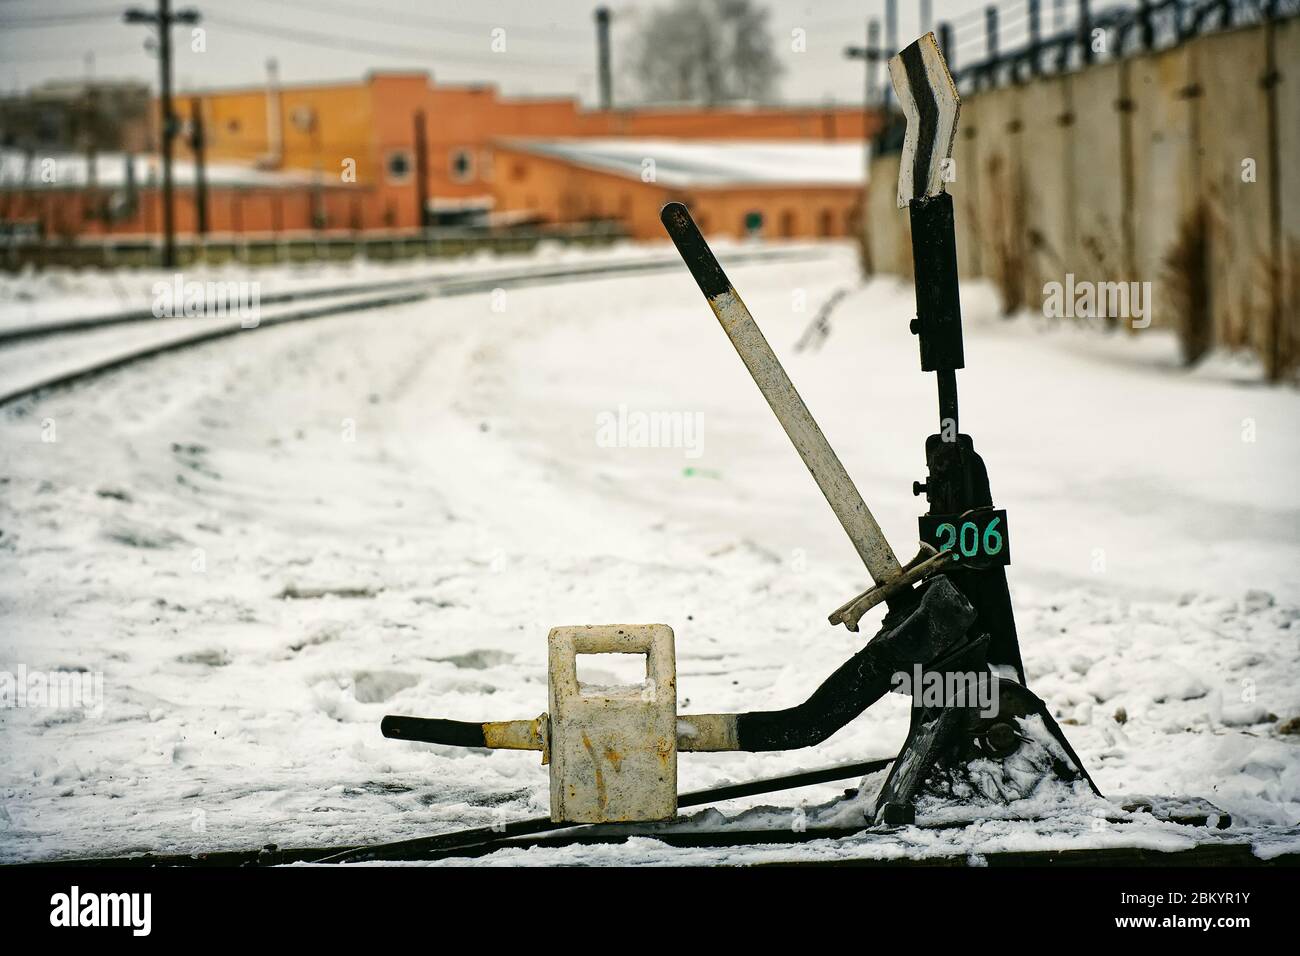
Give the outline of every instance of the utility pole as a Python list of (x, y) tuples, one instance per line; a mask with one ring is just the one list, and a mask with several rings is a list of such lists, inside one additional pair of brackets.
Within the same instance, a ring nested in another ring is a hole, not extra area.
[(325, 227), (327, 220), (323, 197), (323, 170), (321, 122), (318, 110), (311, 108), (307, 111), (307, 128), (310, 134), (313, 152), (312, 210), (311, 215), (313, 231), (319, 234)]
[(874, 18), (867, 22), (866, 43), (864, 47), (851, 46), (844, 49), (845, 58), (863, 60), (865, 65), (864, 99), (868, 110), (878, 105), (880, 92), (877, 82), (877, 63), (888, 60), (891, 54), (880, 45), (880, 22)]
[[(898, 41), (897, 0), (885, 0), (885, 54), (883, 59), (887, 61), (896, 53)], [(891, 104), (893, 90), (891, 84), (884, 84), (884, 103), (887, 113)]]
[(206, 176), (205, 147), (205, 132), (201, 108), (201, 100), (197, 97), (192, 97), (190, 105), (191, 109), (190, 130), (190, 146), (193, 153), (195, 169), (195, 192), (196, 234), (201, 237), (206, 236), (208, 229), (208, 198)]
[(610, 52), (610, 10), (602, 5), (596, 9), (594, 13), (597, 31), (597, 46), (599, 97), (600, 109), (605, 110), (612, 110), (612, 86)]
[[(880, 95), (877, 83), (877, 63), (889, 59), (890, 54), (881, 48), (880, 42), (881, 26), (878, 19), (869, 19), (866, 28), (866, 45), (862, 47), (850, 46), (845, 49), (844, 54), (848, 59), (863, 59), (865, 69), (864, 94), (864, 159), (869, 171), (871, 151), (870, 145), (872, 138), (872, 116), (879, 106)], [(886, 111), (884, 125), (888, 126), (888, 115)]]
[(880, 21), (873, 18), (867, 23), (867, 38), (865, 50), (868, 54), (864, 56), (865, 74), (865, 95), (869, 107), (875, 107), (879, 99), (879, 90), (877, 84), (877, 73), (876, 66), (878, 57), (873, 57), (873, 51), (878, 51), (880, 46)]
[(170, 0), (158, 0), (157, 11), (153, 14), (135, 7), (127, 10), (124, 17), (126, 23), (152, 25), (157, 29), (160, 73), (160, 120), (161, 132), (163, 244), (162, 267), (169, 269), (176, 267), (173, 176), (172, 172), (173, 141), (178, 131), (178, 121), (173, 111), (171, 72), (172, 61), (171, 26), (176, 23), (192, 25), (199, 22), (199, 13), (192, 9), (172, 12)]
[(425, 114), (423, 110), (417, 110), (414, 116), (414, 142), (415, 186), (417, 209), (417, 225), (422, 231), (425, 227), (428, 219), (428, 163)]
[(85, 55), (85, 93), (80, 134), (83, 140), (87, 168), (86, 195), (91, 207), (91, 218), (100, 218), (98, 181), (97, 172), (97, 141), (99, 118), (94, 76), (95, 54), (88, 51)]
[(140, 208), (139, 198), (136, 181), (135, 158), (134, 152), (128, 150), (125, 154), (125, 160), (123, 173), (124, 179), (124, 187), (125, 207), (122, 218), (127, 219), (134, 219)]
[(871, 275), (875, 271), (868, 234), (868, 187), (871, 169), (873, 130), (873, 119), (879, 98), (877, 83), (875, 56), (878, 52), (880, 43), (880, 21), (871, 17), (866, 24), (865, 46), (859, 50), (852, 48), (845, 51), (849, 58), (860, 55), (864, 62), (863, 154), (863, 188), (859, 202), (858, 221), (856, 231), (859, 239), (860, 265), (864, 275)]

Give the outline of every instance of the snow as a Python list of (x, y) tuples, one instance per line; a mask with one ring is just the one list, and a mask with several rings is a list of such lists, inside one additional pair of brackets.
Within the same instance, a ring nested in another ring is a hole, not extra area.
[(307, 304), (293, 302), (262, 307), (255, 302), (242, 301), (242, 312), (232, 300), (231, 307), (211, 316), (152, 319), (58, 334), (42, 335), (13, 345), (0, 351), (0, 401), (31, 392), (63, 377), (134, 357), (142, 351), (191, 341), (222, 331), (235, 333), (295, 320), (304, 313), (333, 308), (343, 308), (377, 301), (375, 294), (358, 293), (315, 297)]
[[(88, 184), (92, 165), (89, 157), (81, 153), (34, 151), (29, 169), (29, 156), (26, 150), (0, 146), (0, 188), (39, 189), (67, 189), (83, 187)], [(126, 186), (128, 157), (132, 165), (134, 182), (138, 188), (153, 187), (161, 182), (160, 158), (151, 154), (127, 154), (119, 152), (99, 152), (94, 159), (95, 183), (101, 188), (122, 188)], [(311, 173), (266, 171), (249, 165), (217, 162), (207, 164), (204, 171), (208, 185), (235, 187), (299, 187), (312, 182)], [(190, 161), (178, 158), (173, 161), (173, 181), (178, 187), (192, 186), (196, 180), (196, 165)], [(47, 161), (54, 162), (48, 173), (41, 166)]]
[(863, 143), (790, 141), (713, 141), (628, 138), (550, 140), (510, 139), (502, 141), (507, 147), (565, 161), (591, 169), (642, 179), (645, 173), (647, 160), (653, 160), (655, 181), (665, 185), (686, 188), (741, 186), (799, 185), (862, 186), (866, 176)]
[[(126, 275), (95, 273), (45, 275), (29, 271), (0, 283), (0, 303), (13, 303), (0, 314), (0, 342), (10, 341), (0, 354), (0, 403), (85, 369), (137, 354), (142, 350), (183, 343), (224, 331), (241, 331), (317, 315), (321, 310), (456, 291), (458, 281), (514, 283), (569, 278), (598, 269), (676, 268), (680, 260), (668, 249), (647, 250), (624, 243), (578, 257), (548, 248), (540, 255), (471, 256), (386, 267), (361, 260), (344, 267), (265, 269), (254, 280), (233, 264), (195, 268), (166, 275), (151, 271)], [(724, 262), (770, 257), (774, 260), (810, 255), (807, 245), (794, 242), (761, 247), (733, 242), (718, 250)], [(41, 296), (42, 283), (65, 294), (52, 298)], [(110, 292), (119, 306), (111, 310), (104, 306)]]
[[(446, 298), (273, 328), (168, 355), (0, 411), (0, 669), (103, 673), (103, 715), (47, 708), (0, 709), (0, 859), (371, 843), (546, 814), (548, 778), (535, 753), (471, 750), (383, 740), (377, 726), (387, 713), (474, 720), (532, 718), (546, 708), (546, 632), (557, 624), (663, 622), (675, 628), (680, 714), (786, 707), (802, 700), (873, 632), (879, 610), (858, 636), (826, 625), (826, 615), (867, 583), (858, 559), (684, 270)], [(1030, 686), (1046, 701), (1108, 800), (1029, 795), (1041, 820), (993, 819), (943, 831), (915, 828), (781, 847), (675, 850), (647, 836), (623, 845), (499, 851), (475, 863), (682, 863), (914, 858), (1115, 845), (1174, 850), (1209, 841), (1248, 841), (1260, 858), (1300, 850), (1300, 739), (1278, 727), (1300, 713), (1297, 391), (1256, 384), (1229, 358), (1193, 375), (1174, 369), (1174, 342), (1156, 329), (1125, 338), (999, 319), (990, 288), (970, 284), (963, 299), (967, 330), (961, 421), (989, 466), (996, 502), (1008, 510), (1012, 592)], [(934, 377), (919, 372), (910, 286), (888, 278), (857, 286), (852, 249), (829, 244), (817, 260), (736, 266), (729, 272), (900, 555), (915, 544), (924, 440), (935, 421)], [(893, 754), (907, 733), (908, 701), (891, 694), (825, 743), (805, 752), (681, 754), (680, 791)], [(699, 821), (840, 820), (855, 826), (865, 805), (833, 801), (843, 784), (725, 803)], [(597, 439), (600, 418), (620, 409), (702, 415), (698, 448), (611, 447)], [(1133, 793), (1207, 798), (1235, 817), (1230, 831), (1180, 826), (1139, 814), (1099, 827)], [(822, 348), (791, 348), (822, 302), (847, 287)]]
[[(120, 271), (51, 269), (38, 271), (31, 265), (20, 272), (0, 274), (0, 337), (13, 330), (46, 324), (152, 312), (157, 283), (173, 284), (178, 274), (187, 282), (258, 282), (262, 302), (273, 296), (330, 289), (342, 292), (386, 282), (434, 280), (494, 275), (515, 276), (525, 272), (542, 273), (557, 267), (614, 265), (632, 262), (680, 262), (669, 243), (636, 243), (621, 241), (591, 250), (545, 239), (529, 254), (496, 254), (485, 250), (462, 256), (432, 259), (420, 258), (387, 262), (358, 259), (340, 262), (310, 262), (259, 267), (252, 273), (243, 263), (193, 263), (180, 272), (155, 269)], [(724, 239), (714, 244), (721, 259), (752, 254), (807, 255), (814, 247), (812, 243), (797, 241), (755, 243)]]

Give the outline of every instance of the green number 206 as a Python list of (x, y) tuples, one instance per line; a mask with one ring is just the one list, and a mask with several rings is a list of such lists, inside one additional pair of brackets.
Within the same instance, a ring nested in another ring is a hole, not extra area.
[(945, 522), (937, 525), (936, 534), (940, 544), (940, 550), (946, 552), (953, 551), (953, 561), (960, 560), (960, 556), (973, 557), (981, 552), (988, 556), (995, 556), (1003, 550), (1003, 535), (996, 530), (1001, 519), (995, 516), (983, 531), (982, 536), (978, 524), (972, 520), (961, 523), (960, 530), (953, 523)]

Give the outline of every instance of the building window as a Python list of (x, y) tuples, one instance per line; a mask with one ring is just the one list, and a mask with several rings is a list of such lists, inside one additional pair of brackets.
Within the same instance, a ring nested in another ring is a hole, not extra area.
[(385, 168), (388, 181), (394, 183), (401, 183), (410, 179), (413, 165), (411, 154), (403, 149), (389, 153), (386, 160)]
[(819, 219), (819, 235), (822, 237), (830, 237), (833, 232), (833, 212), (829, 209), (823, 209), (820, 214)]
[(511, 167), (511, 179), (514, 181), (521, 181), (525, 179), (527, 174), (527, 166), (522, 162), (515, 161)]
[(450, 174), (454, 182), (468, 182), (473, 178), (474, 170), (473, 153), (467, 149), (457, 149), (452, 151), (450, 158)]
[(782, 212), (780, 220), (780, 235), (787, 238), (795, 236), (795, 213), (789, 209)]

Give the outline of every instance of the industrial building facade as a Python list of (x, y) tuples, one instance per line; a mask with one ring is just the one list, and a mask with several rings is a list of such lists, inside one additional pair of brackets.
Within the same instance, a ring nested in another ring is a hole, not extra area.
[[(174, 109), (187, 125), (177, 141), (177, 228), (181, 234), (295, 233), (418, 229), (430, 225), (566, 224), (614, 220), (633, 238), (659, 234), (650, 210), (670, 197), (705, 204), (708, 231), (798, 236), (845, 235), (860, 204), (865, 170), (860, 147), (879, 119), (857, 107), (681, 107), (587, 110), (571, 98), (504, 98), (494, 86), (439, 86), (424, 72), (376, 72), (357, 83), (279, 84), (272, 65), (265, 86), (178, 94)], [(157, 158), (149, 157), (137, 175), (135, 160), (97, 152), (93, 162), (63, 164), (88, 173), (51, 182), (40, 175), (42, 151), (7, 145), (9, 174), (0, 183), (0, 207), (6, 220), (36, 219), (45, 236), (151, 233), (158, 227)], [(645, 168), (669, 169), (664, 177), (589, 162), (580, 149), (555, 150), (555, 143), (643, 143)], [(690, 183), (670, 174), (678, 144), (719, 144), (707, 183)], [(746, 146), (761, 152), (799, 145), (778, 171), (769, 164), (756, 176), (743, 155)], [(132, 166), (131, 176), (100, 174), (105, 166)]]

